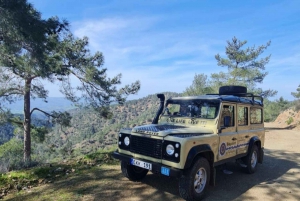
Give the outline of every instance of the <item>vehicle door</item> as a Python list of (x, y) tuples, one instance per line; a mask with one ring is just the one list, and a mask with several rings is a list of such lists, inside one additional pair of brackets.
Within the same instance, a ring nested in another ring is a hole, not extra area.
[(237, 108), (237, 133), (238, 131), (237, 140), (237, 155), (247, 153), (249, 142), (251, 136), (251, 132), (249, 119), (249, 115), (250, 107), (245, 105), (238, 105)]
[(224, 103), (221, 105), (221, 109), (219, 117), (219, 123), (218, 127), (219, 133), (219, 146), (218, 157), (218, 161), (222, 160), (236, 156), (237, 138), (236, 116), (236, 104)]

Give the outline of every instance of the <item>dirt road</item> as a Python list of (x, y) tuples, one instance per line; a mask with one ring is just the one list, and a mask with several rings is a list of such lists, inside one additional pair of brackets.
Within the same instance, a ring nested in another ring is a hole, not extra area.
[[(209, 187), (205, 201), (209, 201), (250, 200), (278, 201), (287, 200), (300, 200), (300, 132), (291, 130), (273, 130), (273, 129), (266, 132), (265, 152), (264, 163), (259, 165), (256, 173), (251, 175), (244, 173), (238, 165), (234, 163), (227, 164), (229, 170), (233, 171), (233, 175), (226, 175), (221, 170), (217, 170), (216, 187)], [(126, 196), (123, 200), (182, 200), (179, 195), (177, 186), (179, 182), (175, 179), (165, 179), (165, 177), (160, 177), (157, 180), (157, 175), (148, 175), (141, 186), (140, 184), (133, 188), (132, 184), (128, 184), (129, 189), (124, 192)], [(121, 200), (122, 196), (119, 197)]]
[[(228, 169), (234, 172), (230, 175), (224, 174), (221, 170), (217, 170), (216, 187), (209, 187), (205, 201), (254, 200), (280, 201), (283, 200), (300, 200), (300, 132), (295, 130), (271, 129), (266, 131), (265, 154), (264, 163), (258, 165), (257, 172), (251, 175), (244, 173), (238, 165), (234, 163), (228, 163)], [(165, 201), (170, 200), (175, 201), (184, 200), (179, 196), (178, 189), (178, 180), (173, 178), (168, 178), (149, 173), (143, 182), (132, 182), (122, 176), (120, 170), (120, 166), (104, 166), (91, 172), (85, 176), (71, 177), (66, 180), (58, 181), (54, 183), (32, 189), (32, 191), (13, 198), (9, 198), (6, 200), (83, 200), (128, 201), (142, 201), (146, 200), (157, 201)]]

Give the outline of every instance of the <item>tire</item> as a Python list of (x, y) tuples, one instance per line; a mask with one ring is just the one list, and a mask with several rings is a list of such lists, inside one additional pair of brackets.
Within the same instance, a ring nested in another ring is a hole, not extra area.
[(124, 176), (128, 178), (129, 180), (134, 181), (139, 181), (143, 179), (147, 174), (149, 170), (145, 169), (135, 166), (131, 165), (124, 161), (121, 161), (121, 170)]
[(208, 186), (210, 179), (210, 166), (206, 158), (200, 157), (199, 159), (194, 162), (193, 166), (191, 166), (179, 180), (179, 192), (182, 198), (189, 201), (200, 200), (204, 198), (206, 187)]
[(219, 88), (219, 94), (222, 95), (230, 95), (243, 93), (247, 93), (247, 88), (243, 86), (223, 86)]
[(251, 150), (248, 154), (244, 159), (244, 161), (247, 167), (245, 169), (247, 173), (252, 174), (256, 171), (257, 167), (259, 153), (258, 149), (259, 148), (255, 145), (254, 144)]

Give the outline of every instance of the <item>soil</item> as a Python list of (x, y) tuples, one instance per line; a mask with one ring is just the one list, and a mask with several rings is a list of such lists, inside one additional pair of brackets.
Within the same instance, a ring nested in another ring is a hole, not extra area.
[[(209, 187), (204, 201), (208, 201), (255, 200), (275, 201), (280, 200), (300, 200), (300, 132), (296, 129), (287, 129), (277, 122), (264, 124), (266, 128), (265, 147), (265, 155), (263, 164), (258, 164), (257, 172), (253, 174), (246, 174), (237, 163), (227, 163), (227, 169), (233, 172), (233, 174), (224, 174), (221, 169), (217, 169), (215, 187)], [(92, 200), (119, 201), (142, 201), (146, 200), (157, 201), (165, 201), (169, 200), (176, 201), (182, 201), (178, 191), (178, 180), (174, 178), (169, 178), (149, 173), (142, 182), (132, 182), (122, 176), (119, 165), (103, 166), (97, 169), (94, 169), (88, 174), (70, 178), (35, 188), (28, 192), (20, 194), (14, 197), (9, 196), (4, 199), (11, 200), (81, 200), (88, 201)]]

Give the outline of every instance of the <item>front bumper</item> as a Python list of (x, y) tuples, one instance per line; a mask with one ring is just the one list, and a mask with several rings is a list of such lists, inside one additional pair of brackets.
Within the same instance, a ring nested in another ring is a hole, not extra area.
[[(172, 177), (180, 178), (182, 176), (183, 172), (183, 170), (178, 169), (163, 165), (164, 164), (154, 162), (141, 159), (141, 160), (152, 164), (152, 169), (151, 171), (156, 174), (159, 174), (164, 175), (161, 172), (162, 167), (165, 167), (170, 169), (170, 171), (169, 176)], [(113, 154), (113, 157), (122, 161), (124, 161), (130, 164), (130, 160), (134, 157), (124, 154), (122, 154), (117, 151), (116, 150)]]

